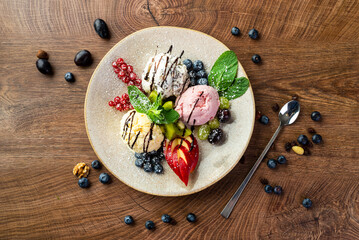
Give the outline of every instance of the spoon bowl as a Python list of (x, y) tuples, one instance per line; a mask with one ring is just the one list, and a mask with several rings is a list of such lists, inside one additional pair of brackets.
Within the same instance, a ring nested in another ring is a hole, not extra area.
[(300, 105), (298, 101), (293, 100), (288, 102), (280, 109), (279, 116), (280, 124), (284, 126), (289, 125), (295, 122), (300, 112)]

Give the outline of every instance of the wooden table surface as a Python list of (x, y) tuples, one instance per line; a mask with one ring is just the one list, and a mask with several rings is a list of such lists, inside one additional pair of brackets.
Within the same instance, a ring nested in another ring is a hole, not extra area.
[[(261, 1), (257, 0), (242, 1), (208, 0), (199, 1), (181, 0), (164, 1), (154, 0), (109, 1), (1, 0), (0, 5), (0, 219), (0, 239), (234, 239), (359, 239), (359, 146), (358, 142), (359, 88), (359, 1), (305, 0)], [(199, 193), (183, 197), (158, 197), (145, 194), (132, 189), (113, 177), (113, 182), (107, 186), (98, 182), (99, 171), (92, 171), (88, 179), (94, 184), (88, 189), (80, 189), (72, 173), (73, 166), (79, 162), (91, 163), (96, 157), (90, 145), (85, 129), (83, 109), (86, 89), (93, 70), (107, 51), (117, 42), (135, 31), (157, 25), (179, 26), (198, 30), (217, 38), (236, 52), (250, 79), (255, 97), (257, 109), (269, 116), (271, 123), (266, 126), (256, 122), (253, 137), (242, 161), (220, 182)], [(229, 220), (220, 217), (220, 212), (259, 156), (278, 124), (277, 115), (270, 107), (277, 102), (280, 106), (290, 100), (293, 94), (297, 94), (303, 110), (296, 124), (283, 130), (267, 157), (287, 156), (288, 164), (272, 171), (263, 163), (245, 190)], [(310, 156), (300, 156), (285, 152), (284, 144), (307, 132), (307, 127), (312, 127), (323, 136), (324, 144), (312, 147)], [(49, 77), (39, 73), (35, 66), (36, 54), (39, 49), (48, 51), (55, 74)], [(88, 68), (77, 67), (73, 61), (75, 52), (86, 48), (94, 55), (94, 63)], [(109, 26), (112, 36), (108, 41), (99, 38), (92, 26), (96, 18), (103, 18)], [(267, 178), (272, 185), (282, 185), (284, 190), (281, 196), (265, 194), (260, 178)], [(160, 218), (163, 213), (169, 213), (176, 221), (177, 225), (165, 225)], [(315, 110), (321, 111), (323, 118), (322, 122), (312, 122), (309, 114)], [(254, 26), (260, 33), (260, 41), (251, 40), (247, 33)], [(64, 81), (64, 73), (72, 71), (77, 79), (73, 85)], [(301, 201), (305, 196), (313, 200), (313, 207), (308, 210), (301, 206)], [(198, 216), (198, 222), (192, 225), (184, 219), (190, 211)], [(134, 226), (125, 226), (123, 219), (129, 213), (137, 221)], [(145, 230), (145, 220), (153, 220), (158, 228), (154, 231)], [(261, 55), (263, 63), (257, 66), (251, 62), (251, 56), (256, 53)], [(239, 37), (232, 36), (230, 31), (233, 26), (239, 27), (243, 34)]]

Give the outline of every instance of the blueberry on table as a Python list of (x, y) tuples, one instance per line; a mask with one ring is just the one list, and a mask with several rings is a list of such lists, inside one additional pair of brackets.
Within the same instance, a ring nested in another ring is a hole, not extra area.
[(204, 69), (204, 66), (202, 61), (198, 60), (196, 60), (193, 64), (193, 69), (196, 73), (197, 72), (201, 70)]
[(309, 141), (307, 136), (305, 135), (300, 135), (297, 140), (299, 144), (306, 145), (308, 144), (308, 140)]
[(280, 195), (282, 192), (282, 187), (280, 186), (275, 186), (273, 191), (274, 191), (275, 194)]
[(265, 192), (268, 193), (272, 193), (273, 191), (273, 187), (269, 185), (266, 185), (264, 188)]
[(147, 221), (146, 221), (145, 225), (146, 229), (151, 230), (155, 228), (155, 225), (153, 221), (149, 220)]
[(153, 167), (151, 163), (147, 162), (145, 162), (145, 164), (143, 166), (145, 172), (153, 172)]
[(95, 169), (100, 169), (101, 168), (101, 164), (98, 160), (94, 160), (91, 164), (91, 166)]
[(282, 155), (277, 158), (277, 162), (280, 164), (285, 164), (287, 160), (286, 160), (285, 156)]
[(75, 82), (75, 78), (73, 74), (71, 72), (67, 72), (64, 76), (65, 80), (68, 82)]
[(82, 177), (82, 179), (81, 177), (78, 181), (78, 185), (82, 188), (88, 188), (89, 186), (89, 182), (87, 178)]
[(312, 111), (311, 118), (313, 121), (320, 121), (321, 117), (321, 116), (320, 112), (316, 111), (314, 111), (313, 113)]
[(257, 39), (259, 36), (259, 34), (257, 30), (253, 28), (253, 29), (250, 30), (248, 34), (250, 38), (255, 39)]
[(271, 169), (272, 169), (276, 168), (277, 164), (276, 160), (272, 159), (269, 159), (267, 162), (267, 166)]
[(302, 205), (306, 208), (310, 208), (312, 205), (312, 201), (308, 198), (307, 198), (303, 200)]
[(240, 29), (237, 27), (233, 27), (231, 30), (232, 35), (237, 36), (241, 35), (240, 34)]
[(101, 173), (99, 177), (99, 181), (104, 184), (105, 184), (109, 183), (111, 178), (110, 178), (109, 174), (105, 173)]
[(142, 158), (136, 158), (135, 163), (136, 166), (142, 168), (144, 163), (144, 159)]
[(318, 144), (320, 144), (322, 142), (322, 138), (321, 135), (317, 134), (314, 134), (312, 137), (312, 139), (313, 143)]
[(229, 121), (231, 116), (230, 111), (227, 109), (220, 109), (217, 114), (217, 115), (219, 122), (224, 123)]
[(212, 144), (216, 144), (220, 142), (221, 142), (223, 135), (223, 131), (220, 129), (219, 128), (215, 129), (211, 130), (211, 131), (208, 137), (208, 141)]
[(134, 221), (132, 217), (133, 216), (128, 215), (126, 216), (125, 216), (124, 220), (125, 224), (129, 225), (134, 223)]
[(154, 172), (158, 174), (164, 173), (163, 172), (163, 166), (162, 165), (158, 163), (159, 164), (155, 164), (154, 168)]
[(201, 78), (196, 81), (196, 85), (208, 85), (208, 79), (206, 78)]
[(196, 215), (192, 213), (189, 213), (186, 218), (188, 222), (195, 222), (196, 220)]
[(193, 68), (193, 64), (191, 60), (189, 59), (185, 59), (183, 62), (183, 63), (186, 67), (188, 71), (192, 69)]
[(253, 64), (254, 63), (256, 63), (257, 64), (261, 62), (261, 58), (258, 54), (254, 54), (252, 57)]
[(51, 64), (49, 62), (47, 59), (38, 59), (36, 62), (36, 66), (39, 71), (43, 74), (47, 75), (51, 75), (53, 73)]
[(261, 123), (265, 125), (267, 125), (269, 123), (269, 119), (266, 115), (262, 115), (259, 120), (260, 122)]
[(165, 223), (171, 223), (172, 219), (168, 214), (163, 214), (161, 218), (161, 220)]

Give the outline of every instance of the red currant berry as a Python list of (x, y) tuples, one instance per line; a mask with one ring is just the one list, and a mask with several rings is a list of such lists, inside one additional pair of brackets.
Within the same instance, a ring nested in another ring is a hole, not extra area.
[(118, 96), (114, 98), (114, 102), (117, 104), (119, 104), (121, 99), (119, 96)]
[(117, 64), (117, 66), (119, 66), (124, 63), (124, 60), (122, 58), (118, 58), (116, 62)]
[(120, 111), (122, 111), (123, 110), (123, 106), (121, 104), (117, 104), (115, 108)]
[(121, 64), (120, 68), (125, 71), (127, 70), (127, 65), (128, 64), (124, 63), (122, 64)]
[(124, 93), (121, 97), (127, 101), (129, 100), (129, 95), (126, 93)]
[(114, 68), (118, 68), (117, 63), (115, 60), (112, 64), (112, 65)]
[(132, 86), (130, 85), (134, 85), (134, 82), (133, 81), (129, 81), (127, 85)]
[(140, 85), (142, 82), (142, 80), (140, 79), (136, 79), (135, 82), (136, 84)]
[(135, 80), (137, 77), (137, 75), (135, 73), (131, 72), (129, 76), (131, 80)]
[(121, 78), (125, 76), (126, 75), (124, 71), (123, 70), (119, 70), (118, 77)]
[(127, 71), (131, 73), (133, 72), (133, 66), (129, 65), (127, 67)]
[(122, 98), (120, 100), (120, 104), (124, 105), (125, 104), (127, 103), (126, 99)]
[(116, 105), (117, 104), (113, 101), (109, 101), (108, 103), (110, 107), (111, 106), (112, 107)]
[(129, 83), (130, 79), (128, 76), (126, 76), (122, 78), (122, 81), (127, 84)]
[(119, 68), (114, 68), (114, 71), (117, 75), (121, 70)]

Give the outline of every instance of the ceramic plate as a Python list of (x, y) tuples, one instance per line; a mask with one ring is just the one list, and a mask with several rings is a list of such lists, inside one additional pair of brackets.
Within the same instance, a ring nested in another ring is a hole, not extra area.
[[(175, 27), (154, 27), (141, 30), (128, 36), (115, 45), (105, 56), (99, 64), (93, 74), (88, 87), (85, 102), (85, 122), (88, 136), (95, 152), (105, 167), (117, 178), (129, 186), (139, 191), (154, 195), (169, 196), (178, 196), (191, 194), (202, 190), (217, 182), (233, 169), (245, 151), (250, 140), (254, 126), (255, 106), (253, 94), (251, 86), (243, 96), (231, 101), (231, 111), (233, 122), (224, 124), (222, 128), (226, 134), (226, 142), (220, 146), (212, 145), (206, 141), (198, 140), (200, 156), (196, 170), (190, 176), (188, 186), (185, 186), (164, 160), (164, 174), (147, 173), (134, 165), (135, 158), (133, 154), (122, 141), (120, 135), (120, 121), (124, 113), (108, 106), (108, 102), (115, 97), (127, 92), (127, 88), (113, 71), (111, 63), (121, 56), (126, 62), (134, 67), (134, 71), (139, 77), (149, 58), (154, 56), (155, 52), (166, 52), (172, 44), (173, 46), (172, 54), (178, 55), (184, 50), (182, 59), (203, 60), (207, 74), (217, 58), (228, 49), (224, 44), (209, 35), (193, 30)], [(238, 77), (247, 75), (239, 63), (238, 72)]]

